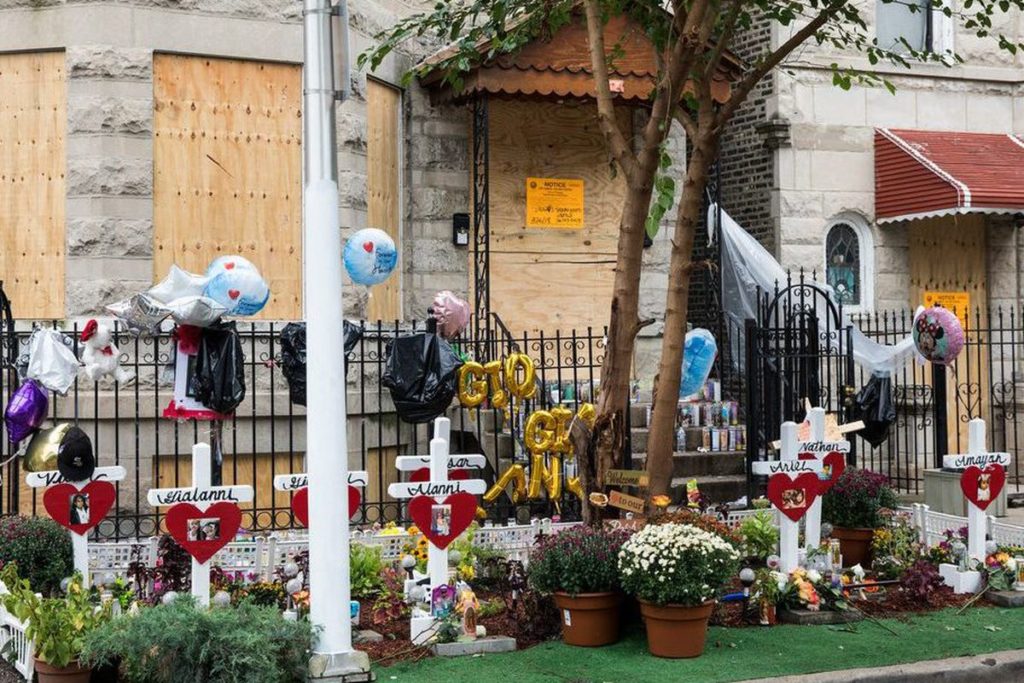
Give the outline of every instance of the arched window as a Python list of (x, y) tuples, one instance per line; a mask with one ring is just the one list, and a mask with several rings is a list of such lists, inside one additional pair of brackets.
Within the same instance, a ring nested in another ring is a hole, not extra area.
[(825, 246), (825, 263), (826, 281), (832, 288), (838, 301), (846, 308), (863, 310), (872, 307), (872, 246), (870, 232), (864, 220), (855, 214), (844, 214), (831, 221), (826, 229)]

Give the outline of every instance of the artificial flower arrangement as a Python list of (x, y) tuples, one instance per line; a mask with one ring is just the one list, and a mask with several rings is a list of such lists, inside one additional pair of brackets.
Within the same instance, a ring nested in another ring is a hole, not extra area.
[(778, 605), (793, 609), (839, 611), (843, 611), (849, 607), (841, 585), (833, 585), (831, 578), (812, 568), (797, 568), (790, 572), (788, 576), (779, 572), (772, 572), (779, 589)]
[(966, 549), (968, 537), (968, 528), (964, 526), (956, 530), (948, 529), (944, 531), (944, 539), (935, 545), (928, 549), (927, 557), (934, 565), (945, 564), (958, 564), (959, 559), (954, 549), (954, 545), (958, 545)]

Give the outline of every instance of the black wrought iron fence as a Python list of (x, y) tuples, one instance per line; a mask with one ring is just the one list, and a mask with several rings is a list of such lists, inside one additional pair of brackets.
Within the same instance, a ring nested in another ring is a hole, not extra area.
[[(145, 501), (149, 487), (187, 486), (191, 480), (191, 449), (195, 443), (222, 437), (222, 483), (251, 484), (255, 490), (254, 502), (244, 509), (243, 526), (254, 533), (297, 526), (290, 509), (290, 494), (273, 490), (275, 475), (304, 472), (305, 409), (290, 402), (286, 382), (278, 363), (281, 323), (238, 323), (238, 328), (245, 355), (246, 397), (231, 419), (219, 427), (214, 423), (165, 419), (160, 416), (173, 397), (174, 341), (169, 333), (136, 338), (117, 328), (113, 339), (120, 351), (121, 365), (135, 373), (135, 382), (125, 385), (79, 377), (66, 395), (50, 394), (48, 425), (74, 421), (90, 435), (99, 465), (124, 465), (128, 476), (117, 484), (117, 503), (93, 535), (115, 539), (152, 535), (162, 529), (163, 515)], [(517, 350), (533, 358), (540, 390), (514, 413), (484, 405), (469, 410), (454, 404), (447, 414), (452, 420), (452, 450), (460, 453), (483, 452), (489, 461), (481, 476), (490, 483), (507, 466), (519, 461), (529, 470), (521, 438), (524, 416), (534, 409), (560, 404), (574, 409), (597, 394), (605, 331), (514, 337), (497, 319), (482, 327), (482, 338), (465, 338), (453, 346), (468, 358), (498, 358)], [(369, 479), (353, 523), (365, 524), (405, 521), (403, 504), (386, 496), (387, 485), (400, 479), (393, 460), (398, 455), (428, 453), (431, 425), (405, 423), (397, 417), (388, 391), (379, 382), (386, 363), (388, 342), (396, 336), (422, 330), (423, 324), (381, 323), (363, 324), (363, 335), (349, 359), (347, 370), (348, 445), (338, 444), (338, 458), (347, 457), (350, 469), (366, 470)], [(44, 514), (40, 490), (26, 488), (17, 449), (8, 443), (0, 488), (0, 514)], [(9, 361), (0, 376), (0, 392), (7, 401), (19, 382), (16, 366), (26, 362), (31, 329), (0, 335), (0, 356)], [(513, 507), (504, 494), (486, 509), (491, 518), (504, 520), (519, 513), (552, 513), (549, 501), (537, 501)], [(80, 325), (71, 324), (62, 329), (76, 355), (80, 356)], [(561, 502), (562, 516), (578, 515), (578, 507), (567, 493)]]

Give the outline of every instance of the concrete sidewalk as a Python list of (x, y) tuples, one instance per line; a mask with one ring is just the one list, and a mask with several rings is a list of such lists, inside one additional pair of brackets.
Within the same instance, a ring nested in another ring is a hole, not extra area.
[(980, 683), (989, 681), (1003, 683), (1024, 680), (1024, 650), (1011, 650), (981, 655), (928, 661), (884, 667), (846, 670), (814, 674), (758, 679), (751, 679), (745, 683), (765, 683), (769, 681), (776, 683), (921, 683), (926, 682), (959, 683)]

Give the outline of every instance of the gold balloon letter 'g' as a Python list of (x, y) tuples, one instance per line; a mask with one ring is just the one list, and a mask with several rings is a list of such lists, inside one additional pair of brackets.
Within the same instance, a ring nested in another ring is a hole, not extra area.
[(487, 383), (484, 368), (480, 363), (470, 361), (463, 364), (459, 370), (458, 381), (458, 395), (460, 402), (464, 407), (471, 408), (478, 406), (483, 402), (487, 394)]

